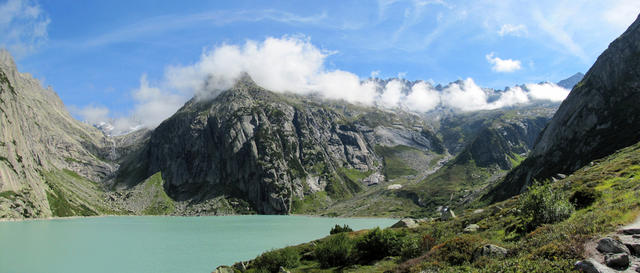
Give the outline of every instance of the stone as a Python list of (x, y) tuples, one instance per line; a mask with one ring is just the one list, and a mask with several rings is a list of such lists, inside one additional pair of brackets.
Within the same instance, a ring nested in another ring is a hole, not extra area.
[(616, 239), (609, 237), (599, 239), (596, 249), (600, 252), (604, 254), (612, 254), (621, 253), (630, 254), (629, 250), (623, 243)]
[(609, 254), (605, 256), (605, 261), (606, 265), (612, 268), (622, 270), (626, 269), (629, 266), (630, 262), (629, 255), (625, 253), (618, 253), (614, 254)]
[(505, 248), (490, 244), (487, 244), (482, 246), (475, 249), (473, 253), (473, 259), (475, 260), (481, 257), (503, 258), (508, 254), (508, 250)]
[(627, 229), (623, 229), (622, 232), (623, 234), (628, 235), (640, 235), (640, 228), (629, 228)]
[(414, 219), (408, 218), (404, 218), (406, 219), (402, 219), (390, 227), (393, 228), (416, 228), (419, 226)]
[(480, 226), (476, 224), (469, 224), (471, 225), (466, 226), (463, 231), (465, 233), (473, 233), (477, 232), (480, 228)]
[(593, 259), (589, 258), (589, 259), (582, 261), (577, 262), (574, 266), (575, 269), (580, 272), (589, 273), (611, 273), (615, 272), (615, 271), (605, 266)]

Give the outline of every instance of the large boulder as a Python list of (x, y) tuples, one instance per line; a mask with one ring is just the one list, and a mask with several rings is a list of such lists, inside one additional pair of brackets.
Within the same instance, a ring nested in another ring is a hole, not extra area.
[(416, 228), (419, 226), (414, 219), (409, 218), (405, 218), (392, 225), (391, 228)]
[(620, 241), (616, 239), (609, 237), (599, 239), (596, 249), (600, 252), (604, 254), (614, 254), (621, 253), (630, 254), (630, 252), (628, 248)]
[(615, 254), (607, 254), (605, 257), (605, 261), (606, 265), (612, 268), (620, 270), (624, 270), (625, 269), (629, 266), (630, 262), (629, 255), (625, 253), (617, 253)]
[(575, 269), (580, 272), (589, 273), (611, 273), (615, 272), (615, 271), (605, 266), (595, 260), (590, 258), (586, 260), (577, 262), (574, 266)]

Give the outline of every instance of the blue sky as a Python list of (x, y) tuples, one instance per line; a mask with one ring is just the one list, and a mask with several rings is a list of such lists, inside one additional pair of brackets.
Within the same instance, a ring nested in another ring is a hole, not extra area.
[[(383, 78), (400, 76), (410, 80), (422, 79), (445, 84), (452, 81), (471, 78), (479, 86), (497, 88), (518, 84), (560, 80), (578, 72), (586, 72), (606, 46), (624, 31), (640, 12), (640, 1), (628, 0), (517, 1), (513, 0), (491, 1), (392, 1), (131, 1), (10, 0), (0, 2), (0, 44), (12, 52), (21, 71), (31, 73), (55, 89), (67, 106), (77, 109), (89, 106), (106, 110), (111, 117), (130, 115), (139, 103), (143, 85), (163, 94), (176, 85), (167, 85), (167, 69), (171, 67), (188, 67), (202, 61), (203, 56), (223, 46), (245, 47), (248, 40), (259, 44), (270, 38), (295, 40), (322, 53), (319, 69), (325, 71), (347, 71), (363, 79), (376, 75)], [(180, 94), (169, 99), (182, 102), (186, 94), (174, 91)]]

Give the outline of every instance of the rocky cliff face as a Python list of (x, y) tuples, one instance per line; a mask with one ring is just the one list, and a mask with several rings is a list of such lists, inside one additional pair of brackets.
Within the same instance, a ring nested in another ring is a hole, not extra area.
[[(393, 119), (394, 114), (380, 121), (369, 115), (362, 116), (359, 122), (354, 122), (346, 112), (359, 110), (345, 110), (341, 113), (330, 106), (276, 94), (260, 88), (247, 75), (231, 89), (212, 99), (192, 99), (174, 115), (153, 131), (147, 143), (130, 162), (135, 164), (125, 164), (120, 173), (125, 184), (135, 184), (142, 178), (161, 171), (166, 191), (174, 199), (201, 202), (221, 196), (240, 198), (249, 202), (258, 213), (278, 214), (290, 212), (292, 202), (319, 191), (325, 191), (332, 197), (338, 199), (350, 196), (362, 187), (358, 179), (350, 179), (348, 173), (362, 174), (373, 179), (380, 179), (382, 164), (381, 159), (373, 152), (375, 144), (395, 144), (399, 142), (429, 150), (438, 144), (423, 130), (407, 129), (400, 125), (393, 127), (369, 127), (367, 123), (383, 123)], [(143, 174), (139, 179), (123, 179), (131, 173)]]
[(609, 45), (608, 49), (603, 52), (581, 82), (572, 90), (538, 140), (529, 158), (507, 176), (505, 180), (486, 196), (488, 200), (499, 201), (521, 192), (535, 179), (544, 180), (558, 173), (569, 174), (595, 159), (601, 158), (612, 153), (618, 149), (637, 143), (640, 139), (640, 89), (640, 17), (618, 38)]
[[(40, 83), (30, 75), (18, 72), (12, 58), (7, 51), (0, 50), (0, 218), (44, 217), (53, 215), (50, 201), (58, 197), (48, 179), (51, 173), (64, 170), (94, 181), (100, 181), (107, 178), (116, 168), (115, 164), (108, 163), (98, 156), (109, 143), (99, 131), (72, 118), (54, 91), (41, 87)], [(78, 184), (77, 190), (89, 190)]]

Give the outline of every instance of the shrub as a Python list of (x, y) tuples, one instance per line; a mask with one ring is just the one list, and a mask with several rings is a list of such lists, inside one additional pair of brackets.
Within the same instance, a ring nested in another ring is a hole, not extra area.
[(330, 233), (331, 235), (344, 232), (353, 232), (353, 230), (346, 224), (342, 226), (336, 225), (330, 230)]
[(527, 192), (521, 195), (518, 201), (518, 208), (520, 212), (519, 216), (526, 231), (530, 231), (543, 224), (549, 224), (561, 221), (568, 218), (573, 213), (574, 209), (573, 205), (567, 200), (562, 192), (553, 189), (551, 184), (536, 184), (531, 186)]
[(601, 196), (600, 192), (599, 192), (592, 188), (588, 187), (582, 187), (577, 190), (573, 193), (569, 199), (570, 202), (578, 209), (586, 208), (592, 204)]
[(314, 255), (320, 263), (321, 267), (325, 268), (339, 266), (345, 266), (351, 264), (355, 259), (355, 242), (345, 233), (339, 233), (331, 236), (317, 245), (314, 251)]
[(380, 228), (375, 228), (366, 234), (358, 241), (356, 245), (360, 259), (365, 262), (367, 262), (381, 259), (387, 256), (400, 254), (401, 244), (395, 231), (388, 229), (381, 230)]
[(254, 260), (254, 262), (251, 267), (257, 269), (261, 272), (265, 271), (268, 272), (278, 272), (281, 266), (286, 268), (290, 268), (295, 267), (299, 265), (300, 255), (295, 249), (291, 247), (269, 251), (264, 253)]
[(425, 250), (423, 246), (422, 242), (419, 237), (406, 236), (400, 240), (400, 249), (399, 253), (403, 261), (404, 260), (408, 260), (420, 256)]
[(482, 240), (478, 237), (474, 235), (462, 235), (462, 236), (454, 238), (432, 248), (429, 254), (434, 261), (441, 261), (449, 263), (451, 265), (460, 265), (472, 262), (474, 250), (482, 244)]

